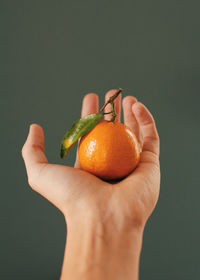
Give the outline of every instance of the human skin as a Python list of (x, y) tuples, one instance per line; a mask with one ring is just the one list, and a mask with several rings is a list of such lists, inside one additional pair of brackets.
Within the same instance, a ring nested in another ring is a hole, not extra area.
[[(126, 96), (123, 100), (124, 123), (135, 132), (141, 147), (141, 158), (138, 166), (128, 177), (116, 183), (106, 182), (81, 169), (77, 155), (74, 167), (49, 163), (44, 152), (44, 131), (38, 124), (32, 124), (26, 141), (22, 149), (22, 155), (24, 159), (29, 183), (32, 189), (39, 193), (51, 202), (63, 213), (67, 226), (66, 246), (60, 280), (77, 280), (81, 279), (88, 280), (112, 279), (119, 280), (136, 280), (139, 276), (139, 263), (144, 227), (158, 200), (160, 185), (160, 164), (159, 160), (160, 142), (154, 119), (145, 105), (132, 96)], [(99, 108), (98, 95), (91, 93), (85, 96), (82, 103), (82, 116), (98, 112)], [(115, 101), (117, 116), (116, 121), (120, 121), (121, 111), (121, 94)], [(116, 90), (109, 90), (105, 96), (106, 100), (116, 92)], [(107, 105), (105, 112), (110, 112), (110, 105)], [(110, 115), (105, 115), (105, 119), (110, 119)]]

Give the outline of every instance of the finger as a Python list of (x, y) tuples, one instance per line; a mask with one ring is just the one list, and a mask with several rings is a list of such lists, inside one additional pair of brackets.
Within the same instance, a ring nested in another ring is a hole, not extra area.
[[(155, 206), (159, 195), (160, 185), (160, 173), (159, 152), (159, 148), (160, 144), (155, 122), (153, 117), (147, 108), (141, 102), (137, 102), (132, 105), (133, 114), (134, 113), (143, 135), (143, 146), (139, 164), (137, 167), (124, 181), (127, 185), (125, 189), (128, 197), (131, 197), (132, 192), (137, 193), (137, 201), (143, 202), (139, 204), (143, 207), (144, 211), (148, 217)], [(134, 188), (132, 182), (135, 182)]]
[(90, 93), (86, 95), (85, 95), (82, 102), (82, 106), (81, 117), (83, 117), (89, 114), (97, 113), (99, 109), (99, 102), (98, 95), (94, 93)]
[(142, 142), (140, 128), (134, 113), (133, 112), (132, 108), (133, 104), (137, 102), (137, 100), (135, 97), (131, 96), (125, 96), (127, 97), (123, 98), (123, 103), (122, 101), (123, 106), (124, 122), (126, 126), (127, 126), (133, 131), (137, 138), (139, 142), (141, 147), (142, 147)]
[[(93, 93), (88, 93), (90, 94), (85, 95), (83, 99), (82, 104), (81, 117), (83, 117), (89, 114), (97, 113), (99, 109), (99, 99), (97, 94)], [(78, 151), (77, 149), (75, 165), (74, 166), (75, 168), (79, 168), (81, 167), (80, 164), (78, 157)]]
[[(117, 115), (115, 119), (115, 121), (116, 121), (120, 122), (121, 116), (121, 94), (119, 94), (117, 98), (114, 101), (115, 108), (116, 114)], [(112, 96), (116, 93), (117, 90), (115, 89), (111, 89), (113, 90), (110, 90), (106, 93), (105, 98), (105, 102)], [(109, 103), (105, 108), (104, 112), (106, 113), (111, 111), (111, 106)], [(112, 116), (112, 114), (107, 114), (109, 115), (105, 115), (104, 118), (106, 120), (111, 120)]]
[(152, 115), (146, 107), (145, 105), (139, 102), (135, 102), (132, 107), (133, 113), (134, 113), (142, 132), (143, 136), (143, 146), (142, 151), (145, 152), (150, 152), (159, 157), (160, 147), (160, 142), (159, 137), (154, 119)]

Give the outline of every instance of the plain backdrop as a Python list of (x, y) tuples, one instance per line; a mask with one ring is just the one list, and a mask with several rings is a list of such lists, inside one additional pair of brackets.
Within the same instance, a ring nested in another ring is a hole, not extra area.
[(126, 0), (42, 1), (0, 0), (0, 58), (1, 170), (1, 189), (0, 200), (1, 210), (0, 279), (18, 279), (22, 280), (43, 279), (59, 279), (65, 243), (66, 229), (63, 216), (55, 207), (28, 187), (27, 178), (21, 154), (21, 149), (26, 138), (30, 123), (39, 123), (44, 128), (46, 140), (46, 154), (50, 162), (72, 165), (75, 157), (75, 147), (63, 161), (59, 157), (60, 142), (64, 134), (71, 124), (80, 117), (81, 99), (88, 92), (97, 92), (103, 105), (105, 91), (113, 88), (123, 87), (125, 95), (134, 95), (149, 108), (155, 118), (161, 141), (161, 190), (159, 202), (145, 229), (140, 268), (140, 279), (157, 280), (184, 280), (200, 278), (199, 254), (200, 250), (199, 242), (200, 232), (199, 218), (200, 208), (199, 168), (200, 116), (199, 112), (200, 96), (200, 40), (199, 31), (200, 19), (199, 14), (200, 2), (196, 0), (166, 0)]

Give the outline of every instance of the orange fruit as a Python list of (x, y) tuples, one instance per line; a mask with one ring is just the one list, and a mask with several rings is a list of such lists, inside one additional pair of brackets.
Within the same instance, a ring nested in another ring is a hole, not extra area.
[(81, 138), (78, 150), (79, 160), (82, 168), (87, 171), (103, 179), (108, 180), (119, 179), (124, 177), (131, 173), (135, 168), (139, 162), (140, 156), (140, 149), (139, 144), (135, 135), (133, 131), (123, 124), (118, 122), (113, 122), (105, 120), (102, 120), (89, 132)]

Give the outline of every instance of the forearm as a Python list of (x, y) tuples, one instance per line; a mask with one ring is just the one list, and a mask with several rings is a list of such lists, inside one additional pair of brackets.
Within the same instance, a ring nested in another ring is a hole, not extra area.
[(62, 270), (61, 280), (76, 280), (80, 279), (85, 280), (103, 280), (101, 279), (108, 280), (112, 279), (119, 280), (137, 280), (139, 272), (139, 260), (142, 243), (142, 231), (133, 229), (128, 231), (127, 230), (115, 231), (108, 228), (101, 223), (95, 222), (86, 227), (83, 225), (72, 226), (68, 231), (65, 253)]

